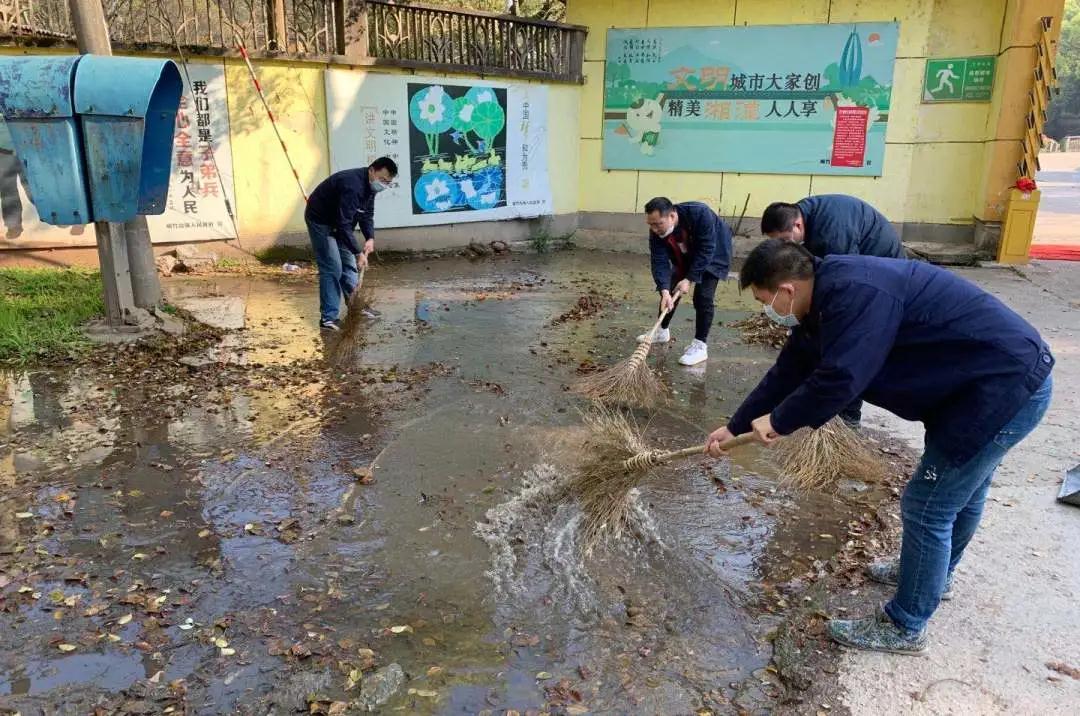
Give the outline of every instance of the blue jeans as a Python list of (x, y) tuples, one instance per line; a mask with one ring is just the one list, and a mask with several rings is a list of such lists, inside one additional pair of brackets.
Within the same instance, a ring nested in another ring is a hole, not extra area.
[(358, 285), (358, 270), (355, 256), (340, 244), (330, 233), (330, 227), (310, 221), (306, 221), (307, 227), (319, 274), (319, 289), (321, 321), (337, 320), (340, 312), (341, 296), (349, 297)]
[(901, 499), (903, 530), (898, 586), (893, 599), (883, 607), (895, 625), (911, 633), (921, 632), (938, 606), (949, 574), (954, 570), (977, 528), (994, 473), (1006, 454), (1038, 425), (1049, 405), (1052, 393), (1052, 379), (1049, 375), (1042, 386), (1034, 393), (1010, 422), (972, 458), (963, 464), (955, 465), (929, 440), (921, 460)]

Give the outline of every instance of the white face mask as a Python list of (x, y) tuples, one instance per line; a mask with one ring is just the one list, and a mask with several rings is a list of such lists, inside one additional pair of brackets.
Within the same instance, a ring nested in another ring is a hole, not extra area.
[[(792, 313), (784, 315), (779, 314), (774, 307), (773, 304), (778, 293), (775, 293), (773, 299), (770, 304), (764, 305), (763, 309), (768, 318), (782, 327), (791, 328), (798, 326), (799, 322), (798, 318)], [(794, 292), (792, 298), (792, 310), (794, 305)]]
[(371, 180), (370, 183), (371, 189), (376, 193), (381, 192), (388, 188), (387, 184), (379, 180)]
[(657, 234), (661, 238), (666, 238), (672, 234), (675, 228), (673, 223), (667, 230), (662, 233)]

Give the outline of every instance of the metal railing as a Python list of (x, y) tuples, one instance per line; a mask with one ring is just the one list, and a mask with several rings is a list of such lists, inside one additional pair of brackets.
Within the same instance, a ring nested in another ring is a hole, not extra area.
[[(180, 47), (191, 53), (231, 53), (241, 41), (250, 52), (302, 57), (328, 57), (358, 64), (381, 64), (452, 71), (581, 82), (585, 28), (547, 21), (380, 0), (124, 0), (103, 0), (111, 41), (119, 48)], [(19, 42), (73, 41), (74, 37), (67, 0), (0, 0), (0, 37)]]

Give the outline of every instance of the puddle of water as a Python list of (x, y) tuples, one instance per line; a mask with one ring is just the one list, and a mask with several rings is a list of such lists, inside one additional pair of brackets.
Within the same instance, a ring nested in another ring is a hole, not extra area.
[[(328, 369), (306, 385), (284, 389), (264, 381), (232, 386), (190, 382), (145, 386), (140, 401), (190, 396), (168, 419), (151, 418), (119, 399), (107, 379), (83, 369), (12, 377), (0, 412), (0, 548), (5, 585), (0, 592), (0, 681), (10, 694), (46, 691), (105, 670), (97, 685), (115, 692), (148, 675), (135, 643), (146, 641), (167, 679), (187, 679), (189, 704), (200, 713), (256, 712), (279, 692), (288, 673), (357, 661), (357, 648), (372, 648), (381, 664), (400, 663), (410, 680), (386, 708), (430, 714), (539, 707), (569, 698), (555, 686), (564, 678), (595, 713), (687, 713), (702, 705), (703, 694), (739, 681), (768, 662), (764, 636), (772, 622), (754, 606), (760, 581), (798, 572), (839, 546), (815, 536), (838, 533), (849, 509), (832, 498), (797, 498), (771, 491), (767, 464), (749, 450), (729, 464), (696, 459), (661, 471), (636, 496), (641, 538), (582, 556), (577, 535), (580, 515), (572, 504), (552, 505), (547, 497), (581, 456), (580, 401), (564, 389), (583, 360), (606, 364), (625, 356), (654, 309), (642, 257), (574, 253), (473, 263), (459, 259), (380, 266), (366, 276), (365, 291), (380, 317), (368, 323), (358, 366)], [(170, 281), (172, 301), (223, 310), (246, 329), (230, 336), (230, 351), (251, 365), (280, 366), (321, 354), (315, 287), (251, 276)], [(700, 442), (772, 363), (772, 352), (742, 345), (733, 331), (717, 327), (708, 365), (686, 371), (674, 363), (692, 329), (688, 310), (673, 324), (680, 343), (657, 349), (654, 363), (673, 392), (674, 404), (649, 422), (649, 438), (668, 448)], [(56, 620), (28, 592), (73, 577), (85, 596)], [(590, 287), (611, 298), (597, 317), (552, 326)], [(728, 283), (718, 291), (720, 321), (743, 317), (753, 306)], [(80, 644), (77, 653), (57, 656), (48, 639), (121, 634), (114, 647)], [(391, 378), (434, 362), (451, 369), (414, 385)], [(127, 595), (165, 600), (157, 613), (119, 599)], [(352, 469), (372, 464), (375, 484), (357, 485)], [(224, 635), (237, 655), (224, 657), (209, 642)], [(779, 518), (784, 510), (805, 510), (808, 519), (794, 525)], [(302, 645), (312, 656), (282, 655), (276, 645)], [(374, 368), (374, 382), (348, 381)], [(136, 617), (121, 631), (116, 621), (131, 611)], [(201, 626), (184, 632), (178, 626), (189, 618)]]

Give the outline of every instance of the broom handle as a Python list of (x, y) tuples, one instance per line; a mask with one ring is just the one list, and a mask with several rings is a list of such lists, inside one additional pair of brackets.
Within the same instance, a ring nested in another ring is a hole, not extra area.
[[(700, 445), (686, 448), (679, 450), (663, 453), (657, 456), (659, 460), (664, 462), (696, 456), (702, 455), (704, 451), (704, 446)], [(724, 443), (719, 447), (723, 450), (727, 450), (755, 441), (755, 434), (751, 432), (739, 435)]]
[(350, 307), (355, 305), (354, 301), (359, 301), (360, 290), (363, 282), (364, 276), (367, 266), (360, 267), (358, 275), (358, 283), (352, 294), (348, 298), (348, 303)]
[[(662, 312), (648, 333), (650, 340), (660, 328), (661, 324), (674, 309), (666, 313)], [(681, 290), (676, 290), (672, 295), (673, 304), (682, 294)]]

